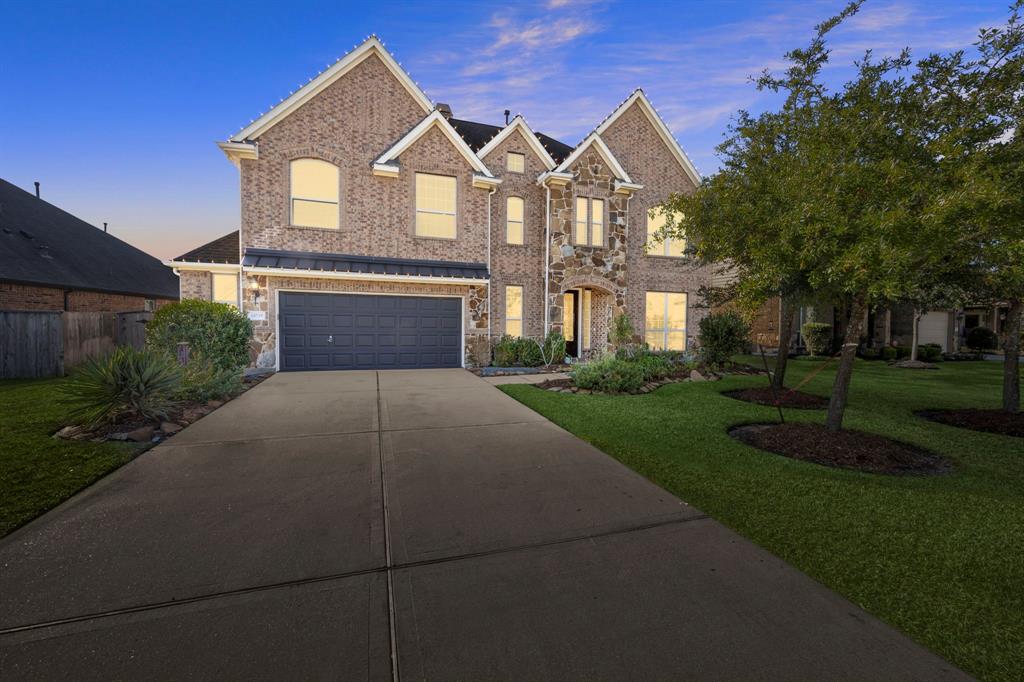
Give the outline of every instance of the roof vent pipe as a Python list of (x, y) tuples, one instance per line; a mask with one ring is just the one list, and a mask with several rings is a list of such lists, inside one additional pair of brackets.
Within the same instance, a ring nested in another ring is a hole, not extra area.
[(453, 118), (453, 113), (451, 108), (449, 104), (443, 103), (437, 103), (436, 110), (440, 112), (444, 118), (449, 119)]
[(510, 117), (510, 113), (511, 113), (509, 109), (505, 109), (504, 111), (505, 123), (506, 127), (509, 123)]
[(35, 188), (35, 194), (36, 198), (40, 198), (40, 182), (35, 180), (34, 184)]
[(103, 224), (103, 229), (106, 234), (108, 230), (108, 227), (107, 229), (108, 224), (109, 223), (105, 222)]

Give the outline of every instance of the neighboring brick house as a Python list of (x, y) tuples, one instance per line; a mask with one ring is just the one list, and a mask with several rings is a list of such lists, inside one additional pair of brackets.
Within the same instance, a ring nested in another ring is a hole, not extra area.
[(181, 296), (211, 298), (238, 304), (254, 322), (258, 366), (292, 369), (466, 366), (489, 362), (491, 341), (505, 333), (538, 338), (550, 331), (563, 331), (575, 357), (606, 348), (612, 317), (625, 313), (632, 318), (638, 334), (655, 346), (681, 349), (694, 345), (697, 324), (706, 311), (698, 306), (698, 289), (709, 282), (710, 268), (696, 266), (681, 243), (656, 243), (647, 254), (647, 238), (664, 220), (648, 213), (675, 192), (692, 192), (700, 179), (694, 167), (640, 89), (631, 94), (575, 148), (533, 131), (521, 115), (501, 127), (454, 118), (448, 105), (434, 105), (374, 36), (220, 146), (241, 173), (241, 231), (166, 263), (181, 275)]
[(126, 312), (152, 310), (179, 297), (178, 279), (155, 258), (30, 193), (0, 178), (0, 310), (17, 311)]

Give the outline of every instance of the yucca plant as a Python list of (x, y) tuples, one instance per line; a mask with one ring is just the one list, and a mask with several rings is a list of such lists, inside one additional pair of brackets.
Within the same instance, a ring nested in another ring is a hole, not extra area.
[(65, 400), (72, 408), (70, 415), (76, 422), (92, 427), (107, 423), (114, 423), (123, 418), (163, 419), (174, 405), (182, 380), (181, 370), (167, 354), (147, 350), (137, 350), (127, 347), (119, 347), (107, 357), (89, 359), (75, 371), (63, 389)]

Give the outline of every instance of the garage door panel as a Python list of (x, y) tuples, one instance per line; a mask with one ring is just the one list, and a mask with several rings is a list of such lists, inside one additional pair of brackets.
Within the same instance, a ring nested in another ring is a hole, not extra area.
[(282, 292), (280, 317), (282, 328), (281, 370), (453, 367), (461, 366), (461, 301), (457, 298), (447, 298)]

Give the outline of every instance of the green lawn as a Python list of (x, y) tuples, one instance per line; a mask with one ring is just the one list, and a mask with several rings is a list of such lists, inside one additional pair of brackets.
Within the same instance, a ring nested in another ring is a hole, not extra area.
[(64, 379), (0, 381), (0, 500), (0, 537), (58, 504), (94, 481), (133, 458), (144, 446), (123, 443), (97, 443), (52, 439), (50, 434), (60, 427), (66, 410), (59, 402), (58, 388)]
[[(807, 573), (971, 673), (988, 680), (1016, 680), (1024, 669), (1024, 440), (958, 429), (914, 418), (912, 411), (923, 408), (999, 407), (1001, 363), (989, 362), (943, 363), (939, 371), (899, 370), (878, 362), (857, 362), (845, 425), (915, 443), (947, 455), (955, 464), (955, 473), (934, 477), (887, 477), (827, 468), (762, 452), (728, 438), (726, 428), (738, 423), (774, 420), (775, 409), (743, 403), (718, 394), (728, 389), (765, 384), (765, 377), (732, 377), (719, 382), (674, 384), (642, 396), (596, 396), (549, 393), (527, 385), (505, 385), (501, 389)], [(803, 390), (827, 396), (834, 375), (833, 366), (820, 373)], [(813, 361), (792, 361), (787, 382), (792, 386), (818, 365)], [(823, 412), (786, 410), (787, 420), (823, 421)]]

